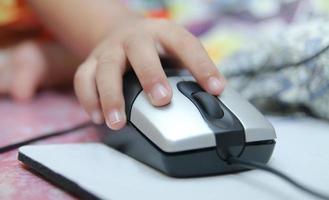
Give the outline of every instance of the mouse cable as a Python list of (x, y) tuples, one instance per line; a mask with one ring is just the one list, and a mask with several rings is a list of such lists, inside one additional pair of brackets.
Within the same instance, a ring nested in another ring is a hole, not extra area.
[(0, 154), (5, 153), (9, 151), (13, 150), (25, 145), (35, 142), (53, 137), (59, 136), (74, 132), (75, 131), (89, 127), (93, 125), (93, 123), (89, 121), (87, 121), (79, 124), (73, 127), (66, 129), (58, 131), (52, 132), (45, 134), (19, 142), (10, 144), (2, 147), (0, 147)]
[(313, 196), (323, 200), (329, 200), (329, 196), (326, 195), (313, 190), (308, 187), (305, 186), (288, 176), (282, 172), (278, 170), (268, 166), (262, 163), (257, 162), (253, 161), (248, 161), (237, 158), (234, 158), (232, 157), (227, 159), (227, 162), (232, 165), (236, 165), (244, 167), (251, 169), (259, 169), (273, 174), (279, 177), (288, 182), (292, 185), (301, 190)]

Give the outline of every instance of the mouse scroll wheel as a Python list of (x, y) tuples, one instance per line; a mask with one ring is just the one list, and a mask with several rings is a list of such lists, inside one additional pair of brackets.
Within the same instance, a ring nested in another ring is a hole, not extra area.
[(193, 93), (192, 96), (197, 104), (198, 104), (202, 111), (210, 117), (213, 118), (222, 118), (224, 114), (224, 113), (219, 102), (219, 99), (216, 97), (206, 92), (201, 91), (199, 92)]

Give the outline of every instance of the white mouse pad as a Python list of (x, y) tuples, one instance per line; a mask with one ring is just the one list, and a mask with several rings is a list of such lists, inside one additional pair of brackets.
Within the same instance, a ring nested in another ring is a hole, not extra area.
[[(310, 199), (313, 198), (296, 189), (280, 179), (265, 172), (255, 170), (233, 174), (199, 178), (192, 178), (182, 179), (169, 177), (125, 155), (102, 144), (87, 144), (40, 145), (26, 146), (19, 149), (21, 160), (43, 176), (60, 187), (84, 199), (141, 199), (145, 200), (152, 199), (162, 200), (177, 199), (205, 200), (210, 199)], [(281, 170), (298, 180), (320, 191), (329, 193), (329, 144), (329, 124), (311, 119), (288, 119), (272, 118), (271, 121), (276, 129), (278, 138), (274, 154), (269, 165)]]

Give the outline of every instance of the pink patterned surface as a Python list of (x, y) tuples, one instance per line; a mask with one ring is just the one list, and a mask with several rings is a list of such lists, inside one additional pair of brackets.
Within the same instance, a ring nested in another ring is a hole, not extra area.
[[(26, 104), (17, 104), (8, 99), (0, 98), (0, 147), (11, 143), (16, 142), (48, 132), (72, 127), (77, 124), (89, 119), (80, 107), (72, 94), (64, 94), (49, 92), (44, 92), (37, 97), (34, 101)], [(30, 171), (21, 163), (17, 159), (17, 150), (15, 150), (4, 154), (0, 154), (0, 200), (15, 200), (17, 199), (32, 200), (44, 199), (42, 200), (59, 199), (70, 200), (75, 198), (63, 191), (57, 188), (40, 177)], [(99, 137), (95, 129), (88, 128), (75, 133), (48, 139), (38, 143), (79, 143), (99, 141)]]

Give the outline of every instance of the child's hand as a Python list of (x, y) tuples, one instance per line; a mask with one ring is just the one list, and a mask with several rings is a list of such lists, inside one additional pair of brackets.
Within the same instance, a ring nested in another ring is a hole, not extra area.
[(72, 80), (76, 70), (76, 66), (79, 61), (75, 58), (59, 44), (55, 42), (39, 43), (32, 40), (16, 44), (0, 52), (0, 95), (5, 95), (9, 94), (14, 99), (18, 101), (29, 101), (40, 87), (48, 87), (68, 85)]
[(33, 42), (27, 42), (15, 46), (6, 50), (1, 52), (0, 65), (0, 94), (9, 94), (16, 100), (21, 101), (25, 101), (31, 98), (42, 81), (43, 77), (45, 74), (45, 60), (43, 56), (39, 47)]
[(161, 106), (169, 103), (172, 96), (172, 92), (160, 62), (159, 55), (165, 53), (178, 59), (193, 75), (201, 86), (211, 94), (218, 95), (223, 91), (225, 80), (210, 59), (199, 40), (186, 30), (179, 26), (164, 20), (144, 19), (139, 18), (121, 23), (99, 44), (85, 61), (78, 69), (75, 76), (74, 84), (77, 95), (80, 102), (95, 123), (101, 123), (105, 120), (108, 126), (112, 129), (116, 130), (122, 128), (126, 121), (123, 92), (122, 89), (122, 78), (127, 68), (128, 64), (133, 68), (144, 90), (149, 97), (150, 102), (156, 106)]

